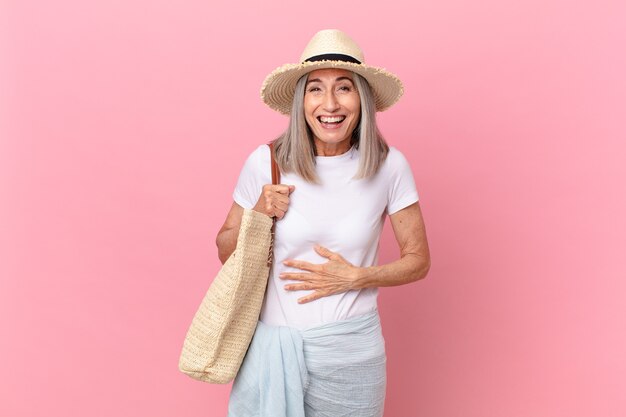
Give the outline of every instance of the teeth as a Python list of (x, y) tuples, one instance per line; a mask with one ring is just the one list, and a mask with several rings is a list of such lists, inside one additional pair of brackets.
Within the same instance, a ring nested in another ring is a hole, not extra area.
[(324, 123), (334, 123), (343, 121), (345, 118), (345, 116), (341, 116), (329, 117), (320, 116), (320, 121)]

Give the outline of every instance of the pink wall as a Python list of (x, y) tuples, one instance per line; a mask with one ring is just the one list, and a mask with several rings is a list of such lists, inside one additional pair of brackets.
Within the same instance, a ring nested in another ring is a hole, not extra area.
[[(320, 28), (340, 27), (360, 42), (370, 63), (390, 68), (404, 80), (407, 92), (398, 105), (378, 119), (390, 143), (403, 151), (413, 166), (431, 244), (433, 266), (428, 279), (407, 287), (383, 289), (380, 302), (389, 358), (387, 416), (471, 417), (626, 416), (626, 304), (625, 299), (626, 189), (626, 81), (626, 6), (622, 0), (573, 1), (557, 0), (504, 1), (354, 2), (303, 4), (277, 0), (217, 5), (204, 1), (1, 1), (0, 11), (0, 416), (224, 416), (229, 387), (197, 383), (177, 371), (178, 355), (187, 326), (218, 265), (214, 238), (226, 213), (237, 174), (248, 152), (279, 133), (287, 121), (262, 105), (257, 94), (264, 75), (280, 64), (296, 60), (309, 37)], [(386, 230), (381, 259), (388, 262), (397, 255), (393, 236)]]

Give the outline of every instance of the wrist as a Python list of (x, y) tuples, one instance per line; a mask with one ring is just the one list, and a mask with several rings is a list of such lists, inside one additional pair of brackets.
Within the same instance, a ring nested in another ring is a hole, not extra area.
[(258, 204), (251, 209), (252, 210), (259, 213), (263, 214), (271, 218), (273, 217), (271, 216), (264, 210), (262, 206), (258, 206), (260, 205)]
[(375, 265), (370, 267), (357, 267), (355, 277), (354, 283), (355, 289), (363, 289), (368, 288), (372, 286), (372, 278), (375, 272)]

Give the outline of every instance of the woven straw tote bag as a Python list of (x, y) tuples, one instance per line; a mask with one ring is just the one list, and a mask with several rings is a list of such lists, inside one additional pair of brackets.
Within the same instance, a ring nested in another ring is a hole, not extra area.
[[(249, 209), (244, 209), (236, 249), (224, 264), (210, 286), (193, 318), (185, 338), (179, 361), (179, 369), (188, 376), (204, 382), (223, 384), (232, 381), (238, 372), (256, 328), (266, 288), (272, 257), (273, 220), (266, 215)], [(272, 184), (280, 183), (280, 172), (273, 157), (273, 149), (270, 143), (270, 151), (272, 155)]]

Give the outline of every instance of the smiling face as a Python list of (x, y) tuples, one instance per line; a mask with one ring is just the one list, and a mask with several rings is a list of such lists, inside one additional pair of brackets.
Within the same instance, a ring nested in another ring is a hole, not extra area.
[(307, 123), (313, 133), (318, 155), (339, 154), (347, 151), (350, 147), (350, 140), (353, 132), (359, 121), (360, 115), (360, 98), (353, 81), (353, 76), (350, 71), (330, 68), (312, 71), (308, 76), (304, 98), (304, 112)]

